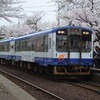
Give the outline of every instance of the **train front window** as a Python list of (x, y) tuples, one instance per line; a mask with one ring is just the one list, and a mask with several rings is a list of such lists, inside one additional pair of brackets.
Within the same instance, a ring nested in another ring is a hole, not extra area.
[(84, 40), (82, 36), (82, 43), (81, 40), (81, 36), (76, 36), (78, 35), (74, 36), (76, 35), (71, 35), (70, 38), (70, 51), (73, 52), (79, 52), (79, 51), (81, 47), (82, 52), (90, 52), (91, 50), (91, 41), (89, 41), (89, 39), (84, 38)]
[(56, 32), (56, 50), (59, 52), (66, 52), (67, 50), (67, 30), (63, 29), (64, 30), (60, 30)]
[(73, 52), (79, 52), (80, 40), (80, 36), (74, 35), (70, 35), (70, 51)]
[(91, 50), (91, 32), (86, 30), (82, 30), (82, 52), (90, 52)]
[(82, 52), (90, 52), (91, 50), (91, 41), (82, 41)]

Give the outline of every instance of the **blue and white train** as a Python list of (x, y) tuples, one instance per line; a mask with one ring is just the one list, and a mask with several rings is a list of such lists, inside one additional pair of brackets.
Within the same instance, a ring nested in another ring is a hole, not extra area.
[(35, 72), (45, 73), (50, 75), (50, 74), (54, 75), (67, 76), (78, 76), (89, 75), (90, 73), (90, 68), (92, 65), (92, 60), (93, 56), (92, 54), (93, 52), (92, 43), (93, 45), (92, 40), (93, 31), (90, 29), (82, 27), (78, 27), (73, 26), (69, 27), (65, 27), (55, 28), (39, 32), (33, 33), (23, 36), (12, 39), (4, 40), (0, 41), (0, 61), (2, 64), (7, 63), (14, 65), (33, 70)]

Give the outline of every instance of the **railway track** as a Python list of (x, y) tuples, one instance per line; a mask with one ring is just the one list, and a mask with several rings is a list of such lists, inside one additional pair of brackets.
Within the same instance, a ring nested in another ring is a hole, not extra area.
[(100, 88), (100, 84), (98, 84), (94, 82), (89, 82), (83, 81), (83, 83), (88, 84), (94, 86), (98, 88)]
[(51, 96), (56, 99), (59, 100), (65, 100), (59, 96), (56, 95), (38, 86), (27, 81), (18, 77), (7, 72), (2, 70), (0, 70), (0, 72), (5, 74), (18, 80), (22, 82), (23, 82), (28, 85), (41, 91), (45, 93), (50, 96)]
[(74, 82), (64, 81), (65, 83), (73, 85), (78, 87), (83, 88), (87, 90), (92, 91), (98, 94), (100, 94), (100, 85), (93, 83), (83, 81), (79, 82)]
[[(20, 69), (15, 69), (14, 67), (8, 66), (10, 67), (6, 66), (8, 67), (4, 66), (1, 66), (0, 70), (2, 70), (1, 74), (2, 74), (9, 79), (18, 85), (29, 93), (34, 97), (40, 100), (90, 100), (90, 98), (93, 98), (93, 100), (100, 100), (100, 95), (98, 95), (99, 93), (98, 91), (98, 94), (94, 92), (93, 93), (90, 89), (90, 91), (86, 89), (83, 89), (83, 87), (81, 87), (74, 85), (74, 83), (77, 84), (81, 83), (79, 82), (68, 82), (70, 81), (66, 82), (65, 80), (58, 80), (58, 79), (56, 80), (53, 78), (48, 77), (50, 78), (46, 77), (48, 76), (45, 77), (41, 75), (42, 76), (35, 74), (34, 75), (29, 71), (24, 71)], [(34, 86), (32, 89), (32, 86), (25, 84), (20, 81), (18, 81), (19, 79), (18, 80), (13, 78), (13, 77), (2, 72), (7, 72), (8, 74), (10, 73), (12, 75), (13, 73), (13, 75), (18, 77), (19, 78), (26, 80), (32, 84), (33, 82), (33, 86), (35, 84), (49, 91), (54, 94), (55, 94), (59, 97), (61, 98), (57, 98), (53, 97), (47, 93), (41, 92), (38, 88), (34, 88)]]

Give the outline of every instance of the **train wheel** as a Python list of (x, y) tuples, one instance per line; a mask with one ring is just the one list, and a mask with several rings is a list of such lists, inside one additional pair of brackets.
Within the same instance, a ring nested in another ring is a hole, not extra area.
[(38, 69), (36, 65), (34, 67), (34, 72), (37, 73), (38, 71)]
[(27, 69), (27, 62), (24, 62), (24, 69)]
[(13, 66), (15, 65), (15, 61), (13, 59), (11, 62), (12, 67)]
[(31, 69), (34, 73), (34, 66), (36, 66), (32, 63), (30, 63)]
[(50, 75), (50, 70), (48, 65), (46, 68), (45, 66), (45, 73), (46, 75)]
[(20, 66), (22, 69), (23, 65), (23, 62), (21, 60), (20, 62)]
[(1, 59), (1, 64), (6, 64), (6, 60), (5, 59)]
[(44, 66), (39, 66), (39, 72), (40, 74), (44, 74)]
[(18, 60), (16, 63), (17, 68), (18, 67), (20, 67), (20, 62)]
[(30, 70), (31, 70), (31, 63), (27, 63), (27, 69)]

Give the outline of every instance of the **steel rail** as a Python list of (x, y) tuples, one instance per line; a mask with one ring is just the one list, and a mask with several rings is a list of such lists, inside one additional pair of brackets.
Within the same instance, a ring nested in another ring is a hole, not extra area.
[(48, 91), (47, 90), (40, 87), (25, 80), (18, 77), (7, 72), (2, 70), (0, 70), (0, 72), (1, 72), (14, 78), (16, 78), (16, 79), (21, 81), (39, 90), (40, 90), (45, 93), (50, 95), (51, 96), (52, 96), (57, 99), (60, 100), (64, 100), (64, 99)]
[(88, 84), (93, 86), (98, 87), (100, 88), (100, 84), (87, 82), (86, 81), (82, 81), (83, 83)]
[(92, 91), (98, 94), (100, 94), (100, 90), (95, 89), (87, 87), (88, 86), (85, 86), (75, 83), (67, 81), (64, 81), (65, 83), (76, 86), (82, 88), (86, 89), (90, 91)]

